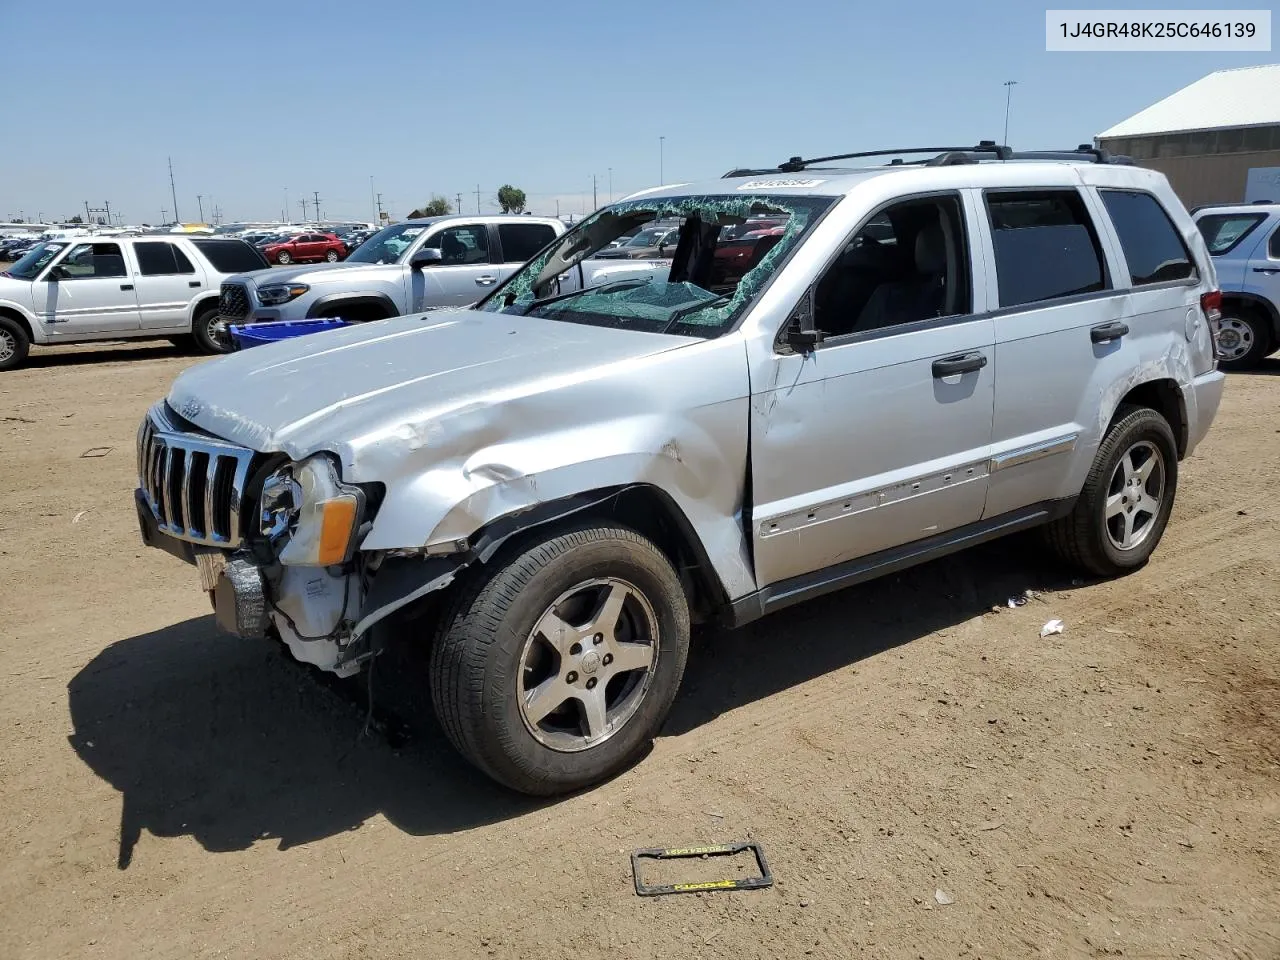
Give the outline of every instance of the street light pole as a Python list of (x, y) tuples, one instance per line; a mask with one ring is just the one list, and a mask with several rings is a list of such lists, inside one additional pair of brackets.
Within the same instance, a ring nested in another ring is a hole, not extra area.
[(665, 136), (659, 136), (660, 146), (660, 186), (665, 185), (664, 168), (664, 154)]
[(1006, 101), (1006, 112), (1002, 145), (1008, 145), (1008, 132), (1012, 87), (1017, 85), (1017, 81), (1010, 80), (1003, 82), (1007, 92)]
[(204, 223), (203, 209), (202, 199), (203, 201), (203, 195), (197, 195), (198, 204), (199, 220), (202, 223)]

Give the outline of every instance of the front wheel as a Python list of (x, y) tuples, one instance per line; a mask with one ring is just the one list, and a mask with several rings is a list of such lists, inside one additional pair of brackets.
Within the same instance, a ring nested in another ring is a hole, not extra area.
[(288, 251), (279, 251), (276, 256), (276, 262), (281, 265), (287, 265), (293, 262), (293, 257)]
[(1237, 315), (1225, 315), (1220, 319), (1217, 339), (1219, 366), (1226, 370), (1244, 370), (1256, 367), (1271, 350), (1270, 326), (1262, 317), (1249, 313), (1242, 313)]
[(1049, 544), (1065, 561), (1101, 576), (1115, 576), (1145, 565), (1163, 535), (1174, 502), (1178, 467), (1176, 442), (1167, 420), (1151, 408), (1123, 407), (1103, 440), (1072, 513), (1048, 526), (1046, 533)]
[(21, 366), (29, 353), (30, 341), (25, 330), (21, 324), (6, 316), (0, 316), (0, 372), (11, 370)]
[(200, 351), (209, 354), (223, 354), (231, 352), (235, 349), (234, 340), (219, 316), (217, 306), (211, 306), (197, 313), (192, 322), (192, 335)]
[(325, 257), (326, 261), (331, 262), (337, 262), (340, 258), (339, 253), (335, 250), (332, 249), (326, 252)]
[(571, 791), (607, 779), (635, 759), (661, 727), (679, 686), (688, 652), (689, 616), (685, 595), (671, 563), (654, 544), (630, 529), (603, 525), (578, 528), (543, 540), (502, 561), (462, 592), (440, 628), (431, 657), (431, 687), (435, 709), (448, 738), (465, 758), (500, 783), (524, 793), (544, 796)]

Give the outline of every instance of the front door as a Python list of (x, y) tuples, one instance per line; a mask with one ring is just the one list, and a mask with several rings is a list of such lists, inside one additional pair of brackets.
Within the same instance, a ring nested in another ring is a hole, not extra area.
[(761, 587), (976, 522), (981, 518), (985, 499), (995, 380), (993, 319), (975, 314), (968, 203), (958, 192), (896, 200), (860, 226), (814, 288), (814, 323), (827, 337), (811, 354), (777, 353), (768, 364), (753, 368), (751, 415), (752, 516), (757, 584)]
[(187, 310), (191, 301), (205, 287), (203, 274), (177, 245), (168, 241), (135, 241), (132, 248), (136, 259), (137, 274), (135, 285), (142, 329), (161, 329), (182, 328), (188, 323)]
[(499, 280), (498, 267), (490, 262), (490, 246), (487, 226), (483, 224), (452, 224), (427, 238), (423, 246), (441, 249), (442, 258), (440, 262), (412, 272), (410, 277), (412, 313), (432, 308), (465, 306), (475, 302), (488, 293)]
[(141, 325), (134, 277), (118, 243), (82, 242), (73, 245), (64, 257), (51, 266), (33, 285), (34, 305), (40, 320), (54, 338), (69, 338), (89, 334), (125, 333), (139, 330)]

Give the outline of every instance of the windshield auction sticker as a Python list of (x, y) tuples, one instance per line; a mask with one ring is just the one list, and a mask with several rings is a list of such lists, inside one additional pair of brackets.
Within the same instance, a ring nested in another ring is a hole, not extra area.
[(756, 189), (777, 189), (810, 188), (826, 182), (826, 179), (772, 179), (752, 180), (740, 185), (737, 189), (741, 191)]

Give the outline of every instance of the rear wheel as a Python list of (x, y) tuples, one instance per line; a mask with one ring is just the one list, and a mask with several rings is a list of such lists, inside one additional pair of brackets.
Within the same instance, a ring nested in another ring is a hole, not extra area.
[(1227, 370), (1242, 370), (1254, 368), (1273, 350), (1269, 326), (1266, 319), (1255, 313), (1237, 310), (1233, 312), (1225, 311), (1219, 322), (1217, 344), (1220, 367)]
[(29, 352), (30, 341), (23, 326), (8, 316), (0, 316), (0, 372), (15, 369), (23, 364)]
[(276, 261), (278, 264), (285, 265), (289, 264), (293, 262), (293, 256), (287, 251), (279, 251), (276, 256)]
[(192, 335), (200, 351), (209, 354), (224, 354), (234, 351), (234, 341), (219, 315), (217, 305), (212, 305), (197, 312), (192, 322)]
[(445, 617), (432, 652), (431, 685), (434, 707), (451, 742), (474, 765), (504, 785), (528, 794), (549, 795), (585, 787), (620, 771), (643, 751), (662, 724), (681, 680), (688, 651), (689, 617), (684, 591), (669, 561), (651, 542), (627, 528), (593, 525), (553, 536), (510, 556), (460, 594), (451, 614)]
[(1170, 425), (1159, 413), (1148, 408), (1123, 407), (1102, 442), (1072, 513), (1050, 525), (1045, 532), (1050, 546), (1066, 561), (1101, 576), (1117, 576), (1145, 564), (1162, 537), (1175, 499), (1178, 466), (1176, 445)]

